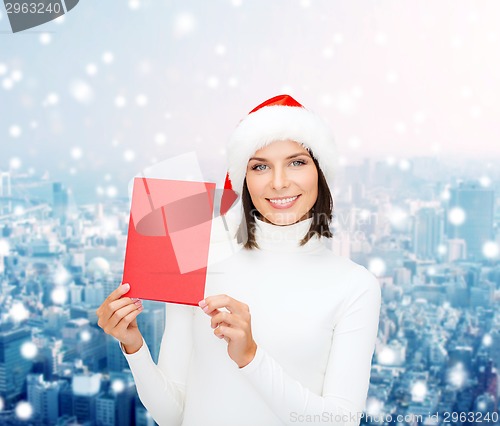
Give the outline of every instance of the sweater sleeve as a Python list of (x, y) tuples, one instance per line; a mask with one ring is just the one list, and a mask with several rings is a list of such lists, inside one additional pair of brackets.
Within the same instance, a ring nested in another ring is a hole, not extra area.
[(332, 342), (321, 395), (312, 392), (288, 374), (274, 358), (259, 346), (253, 360), (239, 371), (244, 375), (284, 424), (311, 424), (352, 426), (359, 425), (365, 406), (369, 386), (372, 356), (373, 356), (378, 329), (381, 300), (381, 290), (377, 278), (364, 268), (366, 273), (362, 276), (366, 284), (350, 300), (342, 316), (334, 327)]
[(166, 321), (165, 330), (162, 338), (157, 365), (153, 360), (150, 351), (144, 339), (141, 348), (133, 354), (127, 354), (120, 342), (120, 347), (128, 363), (134, 379), (140, 400), (156, 422), (161, 426), (166, 425), (172, 426), (181, 425), (183, 417), (186, 383), (192, 348), (192, 328), (194, 308), (190, 306), (170, 303), (166, 303)]

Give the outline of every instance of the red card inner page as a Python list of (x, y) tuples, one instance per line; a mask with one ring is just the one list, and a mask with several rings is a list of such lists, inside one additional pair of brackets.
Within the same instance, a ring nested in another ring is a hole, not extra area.
[(197, 306), (199, 300), (203, 299), (206, 280), (211, 228), (214, 206), (215, 183), (145, 178), (134, 178), (127, 243), (124, 263), (123, 282), (130, 284), (131, 289), (125, 296)]

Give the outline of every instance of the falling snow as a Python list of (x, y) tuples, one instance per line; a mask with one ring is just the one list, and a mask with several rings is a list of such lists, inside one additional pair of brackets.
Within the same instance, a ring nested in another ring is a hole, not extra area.
[(393, 349), (387, 346), (384, 346), (378, 353), (377, 358), (378, 362), (382, 365), (392, 365), (396, 360), (396, 355)]
[(118, 191), (116, 187), (111, 185), (106, 188), (106, 195), (111, 198), (116, 197), (118, 193)]
[(68, 299), (68, 293), (66, 288), (62, 286), (57, 286), (51, 293), (51, 299), (54, 304), (61, 305), (65, 304)]
[(8, 240), (4, 239), (0, 239), (0, 256), (8, 256), (10, 252), (10, 245)]
[(57, 93), (52, 92), (48, 94), (42, 104), (44, 106), (54, 106), (58, 104), (59, 102), (59, 97)]
[(80, 333), (80, 339), (84, 342), (89, 342), (91, 339), (91, 333), (87, 330), (85, 330)]
[(156, 133), (154, 137), (154, 141), (157, 145), (161, 146), (165, 144), (166, 142), (166, 136), (164, 133), (158, 132), (160, 133)]
[(51, 43), (52, 39), (52, 38), (51, 34), (47, 33), (41, 33), (39, 37), (39, 42), (43, 45), (47, 45)]
[(22, 164), (21, 159), (17, 157), (12, 157), (9, 162), (9, 166), (11, 170), (16, 170), (20, 168)]
[(139, 107), (143, 107), (147, 105), (148, 104), (148, 100), (147, 96), (143, 94), (138, 94), (136, 98), (136, 103)]
[(378, 277), (382, 276), (385, 273), (386, 269), (386, 265), (384, 260), (380, 258), (371, 258), (369, 262), (368, 268), (372, 273)]
[(15, 82), (20, 82), (22, 80), (23, 76), (22, 72), (18, 70), (13, 70), (11, 74), (11, 79)]
[(457, 363), (455, 366), (450, 369), (448, 375), (448, 382), (457, 388), (461, 388), (464, 385), (467, 378), (467, 372), (465, 371), (462, 363)]
[(466, 219), (466, 214), (464, 210), (460, 207), (453, 207), (448, 213), (448, 219), (449, 221), (452, 225), (459, 226), (463, 225)]
[(71, 157), (76, 160), (78, 160), (82, 158), (83, 152), (81, 148), (79, 147), (73, 147), (71, 151)]
[(392, 226), (396, 229), (404, 229), (407, 224), (408, 217), (408, 213), (404, 210), (401, 208), (397, 207), (393, 207), (390, 211), (388, 215), (389, 222), (390, 222)]
[(127, 102), (125, 97), (123, 96), (117, 96), (115, 99), (115, 106), (118, 108), (122, 108), (126, 106)]
[(382, 412), (383, 406), (384, 406), (383, 402), (378, 399), (374, 397), (369, 397), (367, 400), (366, 406), (366, 410), (367, 414), (373, 417), (379, 416)]
[(29, 311), (27, 310), (22, 302), (15, 302), (9, 311), (9, 314), (13, 320), (19, 322), (24, 320), (28, 318), (29, 316)]
[(112, 52), (107, 51), (102, 54), (102, 59), (103, 63), (108, 64), (108, 65), (114, 62), (114, 56)]
[(131, 10), (138, 10), (141, 6), (141, 2), (138, 0), (129, 0), (128, 5)]
[(135, 153), (134, 151), (129, 149), (130, 150), (125, 150), (123, 154), (123, 157), (126, 162), (132, 162), (135, 158)]
[(224, 56), (226, 53), (226, 46), (222, 44), (217, 44), (214, 50), (216, 55), (220, 56)]
[(400, 170), (404, 171), (408, 171), (410, 169), (411, 165), (411, 163), (406, 159), (401, 159), (398, 164), (400, 169)]
[(18, 402), (15, 408), (15, 412), (17, 417), (22, 420), (26, 420), (30, 419), (33, 413), (33, 409), (32, 405), (28, 402), (24, 401)]
[(116, 393), (120, 393), (124, 391), (125, 387), (125, 383), (122, 381), (124, 380), (116, 379), (112, 381), (111, 386), (112, 390)]
[(485, 346), (491, 346), (491, 345), (493, 342), (492, 336), (490, 334), (486, 334), (483, 336), (482, 343)]
[(76, 80), (71, 83), (70, 89), (70, 93), (74, 99), (80, 103), (85, 104), (90, 103), (93, 99), (94, 95), (92, 87), (89, 84), (82, 80)]
[(412, 400), (418, 402), (423, 402), (427, 393), (427, 386), (425, 382), (421, 381), (417, 381), (412, 385), (411, 392), (412, 396)]
[(22, 135), (22, 130), (20, 126), (16, 125), (12, 125), (9, 129), (9, 133), (11, 137), (16, 138), (17, 138)]
[(196, 21), (195, 17), (191, 14), (187, 13), (181, 13), (175, 17), (174, 26), (174, 36), (179, 38), (184, 37), (190, 34), (195, 31), (196, 27)]
[(32, 342), (26, 342), (20, 347), (21, 355), (26, 359), (34, 359), (36, 356), (38, 352), (37, 346)]
[(6, 90), (11, 90), (13, 88), (14, 84), (14, 83), (10, 78), (6, 78), (2, 80), (2, 87)]
[(219, 84), (219, 81), (217, 77), (213, 76), (210, 76), (207, 80), (207, 86), (212, 89), (216, 89)]
[(499, 244), (496, 242), (492, 241), (488, 241), (484, 243), (482, 250), (484, 256), (489, 259), (493, 259), (498, 258), (499, 254)]
[(68, 270), (62, 266), (59, 266), (56, 270), (54, 274), (54, 281), (56, 284), (61, 286), (68, 283), (72, 277)]
[(93, 76), (97, 74), (98, 69), (96, 65), (93, 63), (89, 63), (88, 65), (87, 63), (86, 69), (85, 67), (86, 72), (89, 76)]

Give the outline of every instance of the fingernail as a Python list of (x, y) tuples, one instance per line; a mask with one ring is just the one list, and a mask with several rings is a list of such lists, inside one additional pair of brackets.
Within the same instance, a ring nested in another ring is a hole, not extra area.
[(136, 301), (140, 299), (132, 297), (131, 300), (135, 302)]
[(130, 289), (130, 285), (128, 283), (124, 283), (126, 284), (123, 284), (123, 289), (126, 290)]
[(203, 309), (204, 312), (207, 313), (209, 309), (208, 305), (207, 307), (206, 305)]
[(142, 301), (140, 300), (136, 300), (138, 301), (133, 302), (138, 306), (142, 305)]
[(207, 306), (207, 304), (204, 299), (198, 302), (198, 304), (199, 306), (203, 308), (203, 307)]
[(136, 309), (141, 310), (143, 309), (143, 306), (141, 305)]

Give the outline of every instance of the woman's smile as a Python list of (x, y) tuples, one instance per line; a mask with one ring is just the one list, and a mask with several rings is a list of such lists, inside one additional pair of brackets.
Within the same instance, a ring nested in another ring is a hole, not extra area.
[(295, 203), (295, 201), (300, 197), (300, 193), (299, 195), (289, 197), (271, 198), (272, 199), (266, 198), (266, 199), (274, 208), (281, 209), (286, 209), (292, 207)]

